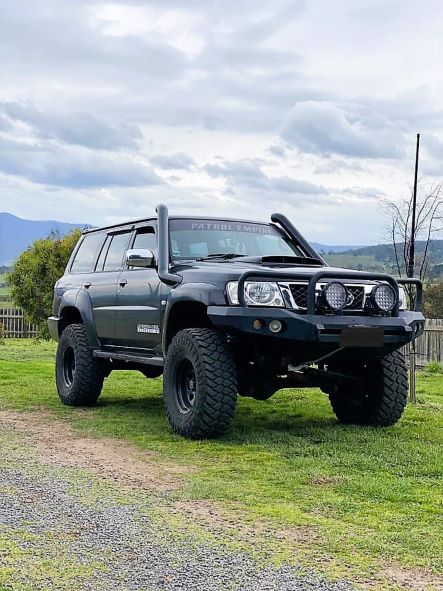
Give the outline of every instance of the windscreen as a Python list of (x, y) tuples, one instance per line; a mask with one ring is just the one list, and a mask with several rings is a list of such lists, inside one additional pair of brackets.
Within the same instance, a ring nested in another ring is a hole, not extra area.
[(245, 256), (305, 256), (303, 252), (273, 225), (225, 220), (175, 220), (169, 221), (171, 250), (173, 260), (199, 259), (218, 254)]

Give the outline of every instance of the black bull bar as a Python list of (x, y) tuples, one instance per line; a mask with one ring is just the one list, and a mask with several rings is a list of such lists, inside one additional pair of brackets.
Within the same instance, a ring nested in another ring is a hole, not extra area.
[(345, 270), (336, 271), (327, 269), (324, 269), (307, 278), (305, 274), (295, 272), (287, 273), (283, 273), (260, 270), (250, 270), (243, 273), (238, 282), (238, 292), (239, 304), (244, 307), (248, 306), (245, 297), (244, 288), (246, 280), (255, 279), (265, 279), (276, 282), (285, 281), (303, 280), (308, 282), (307, 303), (307, 314), (312, 315), (316, 314), (316, 286), (319, 281), (323, 279), (335, 280), (338, 279), (380, 281), (388, 283), (394, 290), (396, 298), (396, 303), (391, 313), (393, 317), (399, 317), (399, 285), (415, 285), (416, 289), (416, 296), (414, 299), (414, 307), (413, 311), (421, 311), (423, 294), (422, 282), (416, 278), (400, 278), (396, 279), (388, 274)]

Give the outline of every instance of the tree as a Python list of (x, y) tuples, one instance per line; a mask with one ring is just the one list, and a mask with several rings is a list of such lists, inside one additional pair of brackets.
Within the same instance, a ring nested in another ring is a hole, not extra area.
[(70, 256), (81, 234), (80, 230), (75, 230), (64, 237), (54, 234), (44, 239), (37, 240), (25, 251), (19, 256), (7, 276), (7, 280), (11, 288), (11, 295), (15, 304), (24, 310), (28, 320), (38, 326), (39, 336), (44, 339), (49, 337), (46, 321), (52, 310), (54, 284), (63, 274)]
[[(417, 145), (414, 188), (411, 193), (410, 197), (395, 201), (389, 200), (385, 201), (386, 208), (390, 217), (390, 236), (393, 246), (396, 266), (399, 276), (412, 277), (416, 275), (424, 282), (428, 274), (429, 258), (429, 247), (436, 232), (442, 229), (443, 221), (443, 206), (442, 183), (436, 183), (429, 185), (424, 185), (417, 180), (418, 162), (419, 134), (417, 140)], [(414, 340), (410, 350), (411, 372), (411, 380), (410, 395), (411, 401), (416, 402), (415, 371), (415, 362), (416, 346)], [(405, 288), (411, 307), (415, 307), (416, 293), (414, 286), (406, 284)], [(423, 247), (416, 257), (415, 253), (415, 245), (420, 239), (423, 243)]]
[(422, 195), (417, 197), (416, 218), (414, 232), (412, 232), (412, 215), (413, 211), (412, 196), (398, 201), (386, 200), (385, 204), (390, 218), (390, 226), (389, 231), (394, 250), (395, 262), (399, 276), (408, 275), (408, 268), (412, 241), (422, 241), (423, 247), (416, 257), (414, 272), (422, 281), (427, 277), (429, 262), (429, 247), (435, 234), (443, 228), (443, 188), (441, 182), (423, 186)]
[(443, 283), (439, 283), (427, 287), (424, 292), (424, 312), (426, 317), (433, 318), (443, 318)]

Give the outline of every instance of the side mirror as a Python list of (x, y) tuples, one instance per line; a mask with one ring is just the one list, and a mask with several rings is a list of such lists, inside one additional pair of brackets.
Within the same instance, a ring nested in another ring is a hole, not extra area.
[(151, 250), (147, 249), (129, 249), (126, 254), (126, 263), (128, 267), (144, 268), (155, 267), (155, 255)]

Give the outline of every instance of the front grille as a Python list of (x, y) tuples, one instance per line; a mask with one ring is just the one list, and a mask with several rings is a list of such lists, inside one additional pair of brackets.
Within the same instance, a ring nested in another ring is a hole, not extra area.
[[(349, 285), (345, 285), (349, 293), (349, 301), (345, 308), (347, 310), (363, 310), (365, 301), (365, 290), (363, 286)], [(307, 298), (308, 286), (307, 284), (293, 283), (289, 283), (288, 285), (294, 302), (297, 308), (304, 310), (307, 310)]]

